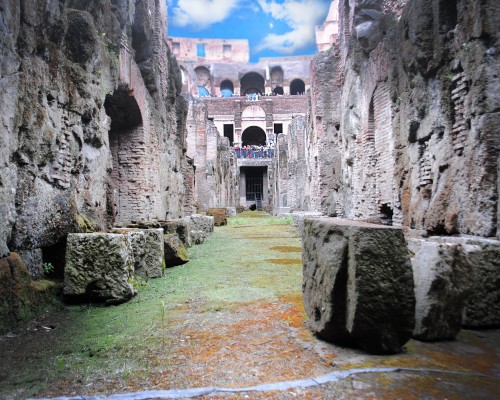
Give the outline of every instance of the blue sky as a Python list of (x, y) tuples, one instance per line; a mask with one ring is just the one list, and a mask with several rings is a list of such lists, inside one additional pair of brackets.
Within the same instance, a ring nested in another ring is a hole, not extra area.
[(176, 37), (248, 39), (251, 53), (251, 62), (257, 62), (260, 57), (312, 54), (316, 52), (314, 29), (316, 25), (322, 24), (326, 17), (331, 1), (327, 0), (167, 0), (169, 19), (169, 36)]

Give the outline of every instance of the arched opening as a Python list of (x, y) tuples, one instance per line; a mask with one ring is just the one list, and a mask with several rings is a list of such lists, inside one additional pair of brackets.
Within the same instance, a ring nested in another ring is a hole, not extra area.
[(249, 72), (242, 77), (240, 81), (241, 88), (241, 92), (243, 95), (252, 94), (258, 94), (263, 95), (265, 88), (265, 82), (264, 78), (259, 74), (255, 72)]
[(266, 135), (263, 129), (260, 128), (260, 127), (254, 126), (246, 128), (242, 135), (242, 145), (245, 146), (249, 145), (262, 146), (266, 145)]
[(270, 74), (271, 78), (271, 86), (273, 90), (273, 93), (276, 87), (281, 87), (283, 84), (284, 75), (283, 70), (282, 68), (278, 66), (279, 67), (273, 67)]
[(273, 94), (278, 95), (284, 95), (284, 92), (283, 87), (279, 86), (273, 89)]
[(127, 88), (119, 88), (111, 95), (106, 95), (104, 106), (107, 114), (111, 119), (111, 127), (109, 133), (109, 141), (113, 167), (110, 177), (110, 186), (107, 191), (107, 211), (109, 223), (129, 223), (133, 220), (139, 220), (144, 218), (144, 204), (142, 197), (144, 192), (143, 188), (147, 179), (144, 175), (144, 165), (148, 156), (144, 148), (144, 136), (142, 115), (135, 97), (131, 96)]
[(220, 87), (220, 91), (223, 97), (232, 97), (232, 96), (234, 92), (234, 87), (233, 83), (229, 80), (225, 80), (221, 82)]
[(201, 96), (209, 96), (211, 92), (211, 78), (209, 70), (205, 67), (198, 67), (195, 69), (196, 77), (197, 81), (198, 93)]
[(296, 95), (305, 94), (305, 82), (300, 79), (295, 79), (291, 82), (290, 87), (290, 94), (292, 95)]

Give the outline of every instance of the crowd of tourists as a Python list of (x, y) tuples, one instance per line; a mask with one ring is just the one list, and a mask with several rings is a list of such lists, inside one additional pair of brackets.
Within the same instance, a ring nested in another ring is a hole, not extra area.
[(274, 148), (274, 143), (272, 142), (264, 146), (248, 145), (240, 147), (241, 146), (235, 146), (234, 151), (237, 158), (244, 158), (251, 159), (253, 158), (258, 159), (273, 158), (275, 153)]

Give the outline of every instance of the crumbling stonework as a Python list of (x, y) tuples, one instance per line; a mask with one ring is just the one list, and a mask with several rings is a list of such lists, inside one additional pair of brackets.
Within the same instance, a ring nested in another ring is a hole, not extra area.
[(89, 234), (68, 234), (65, 275), (63, 294), (69, 299), (89, 298), (94, 301), (104, 301), (108, 304), (118, 304), (129, 300), (136, 292), (132, 284), (134, 276), (134, 251), (131, 241), (131, 235), (125, 234), (101, 233), (93, 233)]
[(187, 119), (188, 139), (188, 146), (187, 155), (192, 159), (196, 170), (194, 191), (198, 209), (205, 211), (209, 208), (216, 207), (226, 207), (231, 206), (235, 207), (238, 203), (239, 197), (238, 181), (239, 179), (238, 172), (234, 165), (234, 155), (230, 149), (228, 139), (219, 134), (212, 121), (208, 120), (206, 105), (202, 100), (189, 97), (189, 114)]
[(415, 296), (413, 292), (413, 277), (411, 265), (402, 230), (397, 228), (333, 218), (305, 218), (303, 230), (303, 290), (305, 310), (308, 316), (311, 329), (321, 337), (344, 345), (355, 345), (371, 353), (390, 354), (399, 352), (410, 337), (415, 324)]
[[(425, 235), (445, 235), (443, 239), (434, 243), (416, 238), (410, 246), (415, 252), (414, 261), (421, 266), (416, 268), (417, 320), (416, 336), (428, 340), (454, 337), (463, 323), (472, 326), (497, 326), (497, 291), (489, 282), (498, 282), (500, 271), (491, 258), (499, 241), (484, 238), (500, 238), (498, 196), (499, 188), (500, 122), (499, 33), (496, 27), (500, 21), (500, 5), (497, 1), (465, 2), (450, 0), (418, 0), (406, 1), (340, 0), (339, 5), (339, 37), (332, 49), (318, 55), (312, 63), (310, 104), (305, 135), (306, 139), (307, 187), (302, 193), (302, 203), (308, 209), (330, 215), (420, 230)], [(421, 246), (433, 248), (434, 258), (423, 263), (417, 260), (431, 255), (415, 246), (415, 240), (423, 241)], [(493, 242), (471, 247), (470, 240)]]
[[(311, 209), (334, 215), (406, 226), (440, 234), (471, 234), (485, 237), (498, 235), (498, 122), (498, 53), (495, 49), (498, 44), (499, 5), (492, 0), (483, 4), (437, 0), (418, 0), (403, 2), (345, 0), (339, 2), (340, 27), (338, 44), (329, 52), (320, 54), (313, 64), (308, 150), (308, 173), (312, 178), (307, 192), (317, 201), (310, 204)], [(318, 155), (321, 149), (333, 147), (339, 150)]]
[[(194, 208), (185, 202), (186, 182), (192, 181), (193, 170), (184, 154), (186, 104), (180, 94), (182, 84), (179, 70), (171, 56), (164, 38), (166, 30), (166, 2), (147, 0), (139, 2), (91, 1), (70, 0), (65, 2), (11, 0), (3, 2), (0, 10), (1, 24), (0, 104), (2, 108), (0, 143), (0, 257), (8, 256), (9, 251), (19, 250), (23, 254), (35, 254), (55, 246), (63, 246), (67, 233), (82, 231), (79, 220), (91, 221), (98, 228), (108, 228), (116, 222), (122, 224), (142, 219), (178, 218)], [(27, 257), (27, 262), (41, 263), (41, 257)], [(41, 265), (28, 265), (30, 270), (37, 271)]]

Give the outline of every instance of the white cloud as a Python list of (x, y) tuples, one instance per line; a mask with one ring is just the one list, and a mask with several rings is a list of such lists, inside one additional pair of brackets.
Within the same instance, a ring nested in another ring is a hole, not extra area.
[(178, 0), (177, 6), (173, 7), (173, 12), (171, 18), (173, 24), (182, 27), (190, 25), (191, 26), (198, 29), (203, 29), (215, 23), (221, 22), (229, 16), (231, 12), (238, 4), (241, 0)]
[(315, 34), (315, 26), (323, 22), (328, 10), (330, 3), (318, 0), (286, 0), (282, 3), (279, 3), (274, 0), (257, 0), (264, 13), (268, 14), (276, 20), (283, 20), (292, 30), (283, 34), (268, 34), (257, 47), (258, 52), (265, 49), (277, 51), (286, 54), (291, 54), (300, 49), (314, 42)]

